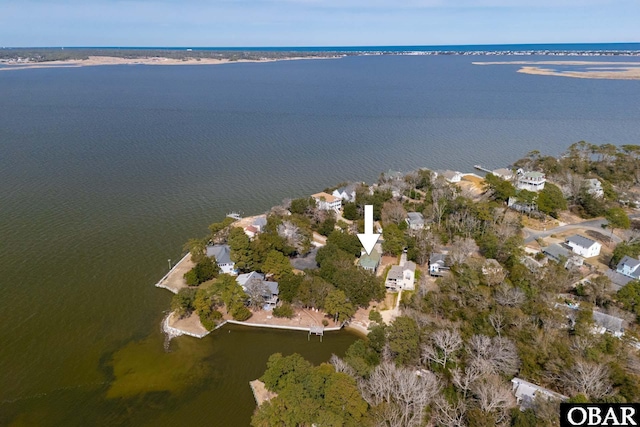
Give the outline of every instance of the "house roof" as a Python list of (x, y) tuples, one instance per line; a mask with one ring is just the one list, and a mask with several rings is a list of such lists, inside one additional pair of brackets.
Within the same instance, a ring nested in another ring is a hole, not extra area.
[(559, 262), (560, 257), (570, 258), (573, 253), (563, 246), (559, 244), (553, 244), (541, 250), (545, 254)]
[(624, 328), (623, 326), (624, 320), (620, 318), (596, 311), (593, 311), (593, 318), (594, 322), (600, 326), (605, 328), (610, 331), (615, 332), (624, 332)]
[(456, 177), (461, 175), (461, 173), (457, 171), (447, 170), (443, 171), (438, 171), (437, 173), (444, 177), (446, 179), (452, 179)]
[(339, 198), (325, 192), (321, 192), (319, 193), (314, 194), (310, 197), (312, 197), (317, 200), (319, 200), (323, 199), (327, 202), (330, 203), (334, 202), (339, 199)]
[(407, 261), (404, 265), (403, 269), (405, 270), (409, 270), (415, 272), (416, 268), (416, 264), (415, 263), (411, 261)]
[(566, 396), (516, 377), (511, 380), (513, 387), (513, 391), (517, 399), (521, 400), (521, 407), (526, 409), (533, 404), (537, 394), (541, 394), (549, 398), (554, 398), (560, 400), (567, 400), (569, 396)]
[(255, 227), (256, 226), (250, 225), (246, 227), (245, 226), (245, 231), (248, 231), (253, 233), (257, 233), (258, 231), (259, 230)]
[(618, 264), (616, 269), (621, 269), (623, 265), (625, 265), (632, 269), (637, 269), (638, 266), (640, 266), (640, 260), (628, 256), (624, 256)]
[(408, 212), (407, 215), (409, 223), (419, 225), (423, 225), (424, 223), (424, 218), (422, 214), (418, 212)]
[(444, 266), (444, 264), (446, 260), (446, 254), (438, 253), (432, 253), (429, 259), (430, 264), (435, 264), (433, 263), (441, 262)]
[(278, 282), (268, 281), (263, 281), (263, 282), (267, 287), (272, 295), (278, 295), (279, 293), (279, 289)]
[(541, 172), (533, 171), (528, 171), (523, 173), (523, 177), (530, 178), (541, 178), (545, 177), (545, 174)]
[(215, 257), (217, 264), (229, 264), (233, 263), (230, 257), (230, 247), (227, 245), (211, 245), (206, 247), (206, 256), (211, 257)]
[(625, 275), (618, 272), (614, 270), (606, 270), (605, 274), (611, 281), (615, 290), (618, 290), (633, 280), (634, 278)]
[(568, 243), (573, 243), (584, 248), (591, 248), (593, 245), (599, 243), (594, 240), (588, 238), (581, 235), (576, 234), (567, 238), (566, 241)]
[(494, 171), (493, 169), (492, 174), (500, 177), (511, 176), (514, 174), (512, 170), (505, 168), (500, 168), (495, 170)]
[(244, 287), (249, 280), (253, 279), (264, 280), (264, 275), (255, 271), (251, 271), (253, 272), (238, 275), (236, 279), (237, 283)]
[(381, 258), (381, 254), (377, 251), (374, 248), (369, 255), (365, 254), (360, 257), (358, 264), (364, 268), (369, 268), (371, 269), (376, 268), (379, 263)]
[(257, 227), (261, 227), (266, 226), (267, 222), (267, 220), (266, 216), (259, 216), (254, 220), (252, 225)]
[(393, 265), (389, 271), (387, 276), (387, 280), (402, 280), (403, 278), (403, 274), (404, 270), (402, 266), (397, 265)]

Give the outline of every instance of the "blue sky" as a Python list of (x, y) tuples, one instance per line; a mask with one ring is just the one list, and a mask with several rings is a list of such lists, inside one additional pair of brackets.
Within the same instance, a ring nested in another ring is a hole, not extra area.
[(0, 46), (298, 46), (397, 45), (488, 44), (513, 43), (640, 42), (640, 0), (335, 0), (0, 0)]

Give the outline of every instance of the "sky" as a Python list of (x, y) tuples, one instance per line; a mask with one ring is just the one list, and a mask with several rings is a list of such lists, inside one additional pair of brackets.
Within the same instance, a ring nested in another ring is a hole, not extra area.
[(326, 46), (437, 45), (549, 43), (640, 42), (640, 0), (81, 0), (0, 0), (0, 47), (84, 46), (231, 47), (256, 46)]

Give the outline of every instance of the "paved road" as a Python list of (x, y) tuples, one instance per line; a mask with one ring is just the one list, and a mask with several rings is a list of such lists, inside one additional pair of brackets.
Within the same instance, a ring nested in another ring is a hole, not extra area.
[[(557, 227), (544, 231), (530, 229), (525, 227), (523, 230), (525, 234), (525, 244), (533, 241), (539, 238), (549, 237), (548, 236), (566, 231), (577, 229), (584, 229), (596, 231), (612, 238), (613, 242), (618, 243), (623, 240), (615, 234), (611, 235), (610, 231), (602, 228), (602, 225), (608, 222), (604, 219), (595, 219), (593, 220), (589, 220), (574, 224), (569, 224)], [(640, 214), (633, 214), (628, 217), (634, 219), (640, 218)]]

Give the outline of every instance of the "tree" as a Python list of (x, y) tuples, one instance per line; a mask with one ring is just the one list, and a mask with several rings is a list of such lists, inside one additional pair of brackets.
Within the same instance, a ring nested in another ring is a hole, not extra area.
[(420, 353), (419, 344), (420, 331), (416, 322), (413, 318), (402, 316), (396, 318), (394, 322), (387, 328), (387, 339), (389, 347), (398, 365), (409, 365), (417, 361)]
[(196, 293), (196, 289), (184, 288), (179, 290), (177, 294), (174, 295), (172, 299), (171, 306), (172, 310), (174, 310), (179, 317), (185, 317), (189, 315), (193, 312), (194, 308), (194, 302)]
[(250, 271), (253, 267), (253, 252), (251, 246), (251, 241), (242, 228), (234, 227), (229, 231), (228, 243), (231, 252), (230, 256), (235, 263), (236, 268), (242, 271)]
[(605, 213), (605, 218), (608, 222), (608, 227), (611, 228), (611, 234), (613, 235), (614, 229), (629, 229), (631, 224), (629, 218), (623, 208), (618, 207), (614, 207), (609, 209)]
[(469, 238), (461, 238), (458, 236), (456, 236), (453, 241), (451, 250), (449, 254), (450, 259), (453, 264), (461, 264), (465, 262), (469, 256), (471, 256), (478, 248), (474, 240)]
[(447, 361), (450, 360), (451, 356), (460, 349), (463, 343), (462, 339), (458, 330), (440, 329), (431, 335), (430, 343), (423, 346), (422, 349), (422, 356), (423, 362), (431, 361), (440, 365), (444, 368), (446, 368)]
[(477, 381), (472, 386), (472, 391), (478, 404), (480, 410), (485, 413), (485, 417), (490, 414), (495, 420), (496, 424), (502, 423), (508, 415), (508, 409), (515, 404), (515, 400), (511, 388), (507, 385), (496, 375), (492, 375)]
[(390, 224), (385, 226), (383, 230), (383, 237), (382, 248), (385, 253), (394, 255), (398, 255), (402, 252), (406, 245), (404, 233), (396, 224)]
[(381, 214), (381, 220), (383, 225), (394, 224), (399, 225), (405, 220), (407, 213), (403, 206), (399, 201), (395, 200), (391, 200), (384, 203), (382, 207)]
[(282, 253), (275, 250), (271, 250), (268, 254), (262, 265), (262, 271), (265, 273), (272, 274), (276, 280), (279, 280), (286, 275), (292, 274), (293, 269), (292, 268), (289, 258), (282, 254)]
[(355, 202), (348, 202), (343, 204), (343, 217), (348, 220), (357, 220), (359, 215), (358, 216), (358, 211), (357, 206)]
[(218, 276), (219, 272), (219, 268), (214, 258), (210, 258), (205, 256), (195, 265), (193, 269), (189, 270), (184, 276), (188, 286), (197, 286)]
[(183, 247), (190, 252), (191, 256), (191, 262), (197, 263), (203, 259), (206, 255), (206, 242), (202, 239), (197, 239), (193, 238), (188, 240), (188, 242)]
[(304, 277), (299, 287), (296, 299), (304, 306), (322, 309), (326, 298), (330, 292), (334, 289), (332, 285), (320, 277), (311, 275), (310, 277), (309, 275)]
[(334, 316), (334, 321), (344, 322), (356, 313), (352, 304), (347, 299), (345, 293), (341, 290), (332, 290), (326, 297), (324, 305), (325, 311), (329, 314)]
[(619, 302), (622, 304), (623, 308), (627, 310), (636, 314), (636, 316), (640, 316), (640, 280), (633, 280), (619, 290), (616, 295)]
[(245, 292), (248, 297), (249, 303), (254, 310), (259, 309), (264, 305), (265, 299), (265, 295), (270, 294), (269, 289), (262, 279), (255, 277), (247, 281), (245, 285)]
[(288, 318), (290, 319), (294, 317), (294, 311), (292, 305), (287, 302), (283, 302), (282, 304), (277, 307), (276, 306), (273, 310), (273, 314), (275, 317), (284, 318)]
[(515, 196), (516, 190), (514, 186), (510, 182), (503, 179), (492, 174), (493, 173), (488, 173), (485, 177), (485, 189), (492, 192), (494, 200), (503, 201), (507, 202), (509, 198)]
[(573, 366), (564, 372), (563, 377), (563, 382), (567, 390), (571, 394), (582, 394), (592, 399), (599, 399), (604, 397), (612, 392), (612, 385), (609, 379), (609, 368), (605, 365), (601, 363), (594, 363), (578, 360)]
[(540, 211), (553, 217), (557, 218), (560, 211), (567, 209), (567, 203), (561, 190), (555, 185), (547, 182), (543, 190), (540, 191), (537, 201), (537, 206)]
[(308, 213), (315, 208), (315, 202), (313, 198), (309, 197), (310, 198), (303, 198), (295, 199), (291, 201), (290, 211), (291, 213), (303, 215)]

